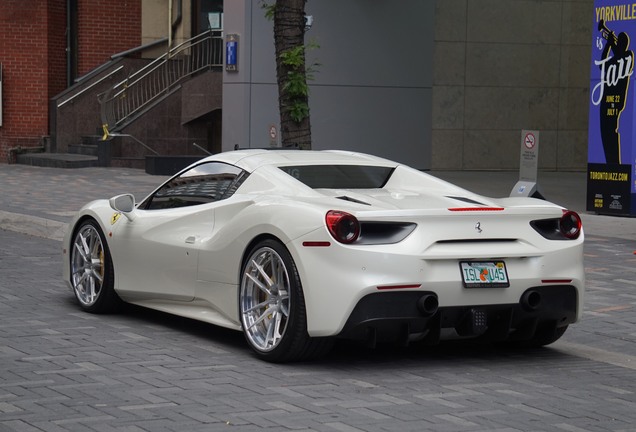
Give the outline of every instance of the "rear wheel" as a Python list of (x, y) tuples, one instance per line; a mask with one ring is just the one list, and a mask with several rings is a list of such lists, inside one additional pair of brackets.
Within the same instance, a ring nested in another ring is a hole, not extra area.
[(93, 220), (86, 220), (79, 227), (73, 237), (71, 256), (71, 272), (70, 281), (79, 304), (86, 311), (96, 313), (112, 312), (120, 301), (113, 287), (114, 276), (111, 256), (103, 234), (97, 223)]
[(332, 342), (328, 339), (310, 338), (307, 333), (305, 302), (300, 278), (292, 258), (286, 248), (278, 241), (270, 239), (261, 242), (251, 249), (243, 266), (239, 295), (239, 312), (245, 337), (249, 345), (260, 358), (267, 361), (278, 362), (305, 360), (325, 353), (330, 347)]

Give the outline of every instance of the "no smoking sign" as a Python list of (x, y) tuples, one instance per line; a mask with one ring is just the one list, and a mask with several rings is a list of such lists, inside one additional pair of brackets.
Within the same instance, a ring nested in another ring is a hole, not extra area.
[(276, 125), (272, 124), (270, 124), (268, 128), (269, 139), (270, 141), (270, 146), (276, 146), (277, 144), (278, 133)]
[(513, 188), (510, 195), (512, 197), (527, 197), (534, 196), (541, 197), (537, 183), (538, 161), (539, 139), (539, 130), (521, 130), (519, 180)]
[(530, 133), (526, 133), (524, 140), (524, 144), (526, 148), (531, 149), (535, 148), (536, 142), (536, 138), (534, 134), (529, 132)]

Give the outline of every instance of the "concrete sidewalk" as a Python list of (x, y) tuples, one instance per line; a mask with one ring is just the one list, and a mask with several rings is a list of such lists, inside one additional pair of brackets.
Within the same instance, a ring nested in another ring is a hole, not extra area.
[[(8, 230), (56, 240), (60, 240), (72, 215), (83, 205), (91, 200), (105, 198), (124, 193), (133, 193), (137, 200), (141, 200), (167, 178), (163, 176), (151, 176), (140, 170), (117, 168), (91, 168), (69, 169), (0, 164), (0, 229)], [(582, 172), (540, 172), (538, 185), (546, 199), (578, 212), (582, 215), (587, 235), (622, 238), (636, 240), (636, 218), (591, 215), (585, 211), (586, 185), (586, 174)], [(498, 198), (508, 196), (518, 178), (518, 172), (500, 171), (440, 171), (430, 173), (479, 194)]]

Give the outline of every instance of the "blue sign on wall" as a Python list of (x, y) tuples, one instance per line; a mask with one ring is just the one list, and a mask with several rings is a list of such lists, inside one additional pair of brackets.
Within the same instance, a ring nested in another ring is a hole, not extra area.
[(238, 71), (238, 35), (226, 35), (226, 60), (225, 65), (226, 71)]
[(617, 0), (595, 0), (592, 46), (588, 146), (587, 211), (610, 214), (636, 215), (636, 126), (635, 117), (636, 113), (635, 82), (632, 78), (634, 65), (634, 45), (636, 39), (632, 40), (632, 36), (636, 35), (636, 3)]

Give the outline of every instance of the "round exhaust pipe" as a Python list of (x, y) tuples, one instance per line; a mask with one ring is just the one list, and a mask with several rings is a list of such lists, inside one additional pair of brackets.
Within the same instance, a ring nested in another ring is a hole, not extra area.
[(424, 294), (417, 302), (417, 307), (422, 315), (427, 316), (432, 316), (437, 312), (439, 305), (436, 295), (432, 294)]
[(538, 309), (540, 305), (542, 300), (541, 295), (538, 291), (532, 290), (527, 290), (522, 296), (520, 302), (525, 309), (529, 311), (534, 311)]

